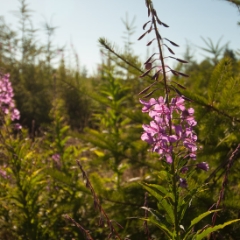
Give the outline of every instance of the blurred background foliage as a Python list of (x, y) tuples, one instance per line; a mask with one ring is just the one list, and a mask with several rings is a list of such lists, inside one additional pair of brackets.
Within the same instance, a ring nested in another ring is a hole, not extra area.
[[(161, 184), (167, 184), (164, 180), (164, 166), (155, 154), (150, 153), (146, 144), (140, 140), (143, 123), (147, 123), (148, 119), (141, 111), (138, 93), (151, 83), (151, 77), (138, 78), (144, 70), (139, 56), (133, 52), (131, 36), (134, 32), (134, 19), (130, 22), (128, 16), (123, 20), (126, 30), (123, 37), (124, 50), (120, 52), (104, 39), (100, 39), (102, 60), (95, 75), (87, 77), (84, 69), (79, 69), (78, 56), (74, 51), (75, 67), (65, 67), (64, 49), (58, 49), (53, 46), (51, 38), (56, 28), (47, 23), (45, 28), (48, 39), (46, 43), (39, 43), (35, 34), (37, 30), (31, 24), (31, 12), (27, 5), (26, 1), (22, 0), (19, 12), (19, 32), (14, 32), (4, 20), (0, 17), (0, 66), (1, 72), (10, 74), (15, 96), (16, 107), (22, 112), (20, 122), (25, 129), (16, 134), (9, 124), (1, 124), (0, 145), (0, 239), (37, 239), (84, 239), (84, 233), (64, 216), (68, 215), (91, 232), (93, 239), (107, 239), (109, 232), (106, 222), (100, 225), (101, 214), (94, 208), (94, 197), (83, 179), (76, 159), (81, 162), (105, 211), (113, 222), (117, 222), (116, 227), (123, 239), (148, 239), (144, 232), (143, 223), (131, 217), (144, 217), (144, 191), (139, 183), (143, 181)], [(190, 74), (189, 78), (174, 76), (170, 77), (170, 81), (174, 81), (186, 86), (187, 90), (181, 90), (184, 95), (193, 100), (191, 104), (194, 108), (198, 124), (196, 129), (199, 145), (203, 147), (198, 154), (197, 161), (209, 162), (210, 170), (207, 174), (196, 171), (189, 185), (189, 189), (197, 183), (209, 182), (206, 190), (193, 200), (188, 210), (188, 218), (181, 224), (186, 225), (196, 214), (206, 211), (217, 201), (229, 158), (240, 142), (240, 104), (240, 62), (237, 49), (228, 49), (228, 44), (214, 43), (209, 39), (203, 39), (205, 45), (202, 49), (212, 54), (212, 58), (206, 58), (200, 62), (196, 62), (188, 48), (184, 57), (190, 63), (186, 65), (175, 63), (175, 69)], [(240, 214), (240, 188), (239, 183), (240, 159), (237, 153), (229, 173), (224, 200), (221, 206), (223, 210), (217, 219), (218, 224), (228, 220), (238, 218)], [(221, 230), (217, 239), (237, 239), (240, 234), (239, 223)], [(165, 239), (153, 226), (148, 226), (152, 239)], [(157, 208), (155, 200), (149, 197), (148, 202), (149, 207)], [(210, 218), (201, 223), (203, 227), (212, 220)], [(154, 96), (162, 95), (161, 89)], [(238, 5), (238, 1), (228, 1)]]

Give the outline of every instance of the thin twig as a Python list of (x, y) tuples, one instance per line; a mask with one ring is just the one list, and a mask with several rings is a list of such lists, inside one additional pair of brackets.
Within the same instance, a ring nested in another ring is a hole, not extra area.
[(85, 236), (87, 240), (94, 240), (91, 236), (88, 230), (84, 229), (81, 225), (74, 220), (74, 219), (67, 215), (63, 216), (70, 221), (78, 228), (79, 228), (79, 229)]
[[(225, 189), (227, 185), (228, 180), (228, 176), (231, 168), (235, 160), (239, 157), (240, 153), (240, 144), (238, 144), (237, 148), (233, 151), (230, 157), (227, 161), (227, 165), (224, 177), (222, 183), (222, 185), (217, 202), (215, 206), (216, 209), (220, 207), (218, 206), (223, 202)], [(217, 212), (216, 211), (213, 215), (212, 220), (212, 226), (214, 226), (216, 221), (217, 216)]]
[[(77, 160), (77, 163), (83, 175), (83, 178), (86, 182), (86, 187), (90, 190), (94, 200), (94, 204), (95, 208), (97, 208), (101, 216), (100, 221), (101, 224), (102, 222), (102, 217), (104, 217), (110, 230), (110, 234), (108, 235), (108, 239), (113, 236), (115, 235), (116, 238), (120, 240), (122, 240), (117, 231), (112, 223), (112, 219), (111, 221), (108, 216), (102, 207), (99, 199), (96, 194), (92, 185), (88, 177), (81, 164), (79, 160)], [(116, 223), (116, 224), (122, 228), (122, 226), (118, 223)]]

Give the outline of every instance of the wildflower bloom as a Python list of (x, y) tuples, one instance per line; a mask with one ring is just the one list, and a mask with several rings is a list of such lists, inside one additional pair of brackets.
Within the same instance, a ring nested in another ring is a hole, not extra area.
[(207, 171), (209, 170), (209, 166), (208, 163), (204, 162), (196, 164), (196, 167), (202, 170)]
[(53, 162), (56, 164), (57, 168), (60, 168), (61, 164), (61, 160), (60, 162), (61, 157), (60, 154), (56, 153), (52, 155)]
[[(13, 98), (14, 95), (12, 86), (10, 81), (9, 80), (10, 75), (8, 74), (2, 75), (0, 72), (0, 110), (1, 114), (5, 114), (6, 115), (10, 114), (11, 119), (12, 121), (21, 119), (20, 118), (20, 111), (15, 108), (15, 104)], [(19, 127), (21, 125), (18, 125), (18, 129)]]
[(142, 112), (148, 112), (152, 120), (149, 125), (145, 124), (143, 126), (144, 131), (141, 137), (142, 140), (148, 142), (152, 147), (152, 151), (159, 153), (160, 157), (165, 159), (167, 163), (171, 164), (173, 160), (173, 152), (177, 153), (178, 148), (184, 149), (184, 158), (189, 158), (195, 160), (196, 158), (197, 144), (196, 146), (197, 137), (193, 130), (193, 128), (197, 123), (194, 118), (194, 109), (192, 108), (186, 109), (185, 104), (184, 106), (185, 101), (183, 98), (179, 97), (172, 98), (168, 106), (164, 100), (162, 96), (157, 99), (152, 98), (148, 101), (139, 100), (141, 104), (143, 104)]
[(182, 178), (179, 178), (179, 186), (183, 188), (187, 188), (188, 186), (186, 179)]
[(3, 179), (7, 179), (10, 177), (8, 176), (6, 171), (0, 168), (0, 177), (2, 177)]
[(187, 166), (185, 166), (181, 168), (180, 171), (183, 175), (184, 174), (189, 170), (189, 167)]

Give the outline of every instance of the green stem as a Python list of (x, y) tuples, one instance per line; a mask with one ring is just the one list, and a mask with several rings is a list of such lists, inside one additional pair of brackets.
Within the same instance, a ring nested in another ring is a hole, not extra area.
[(174, 222), (175, 220), (174, 225), (174, 229), (176, 233), (176, 238), (174, 239), (179, 240), (179, 235), (180, 231), (179, 226), (178, 209), (178, 197), (180, 196), (178, 196), (177, 175), (175, 169), (175, 167), (174, 160), (171, 166), (172, 178), (172, 189), (174, 196)]

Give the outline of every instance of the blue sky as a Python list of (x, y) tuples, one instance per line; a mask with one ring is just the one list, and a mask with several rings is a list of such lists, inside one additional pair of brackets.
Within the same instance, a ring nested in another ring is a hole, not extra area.
[[(71, 43), (73, 44), (79, 56), (81, 66), (86, 66), (89, 72), (94, 72), (100, 60), (98, 37), (105, 37), (121, 49), (124, 47), (122, 36), (125, 29), (121, 19), (124, 19), (127, 12), (130, 20), (135, 17), (135, 21), (136, 31), (132, 38), (135, 53), (141, 56), (144, 61), (147, 50), (145, 46), (147, 41), (151, 40), (152, 36), (148, 36), (138, 43), (137, 38), (143, 33), (142, 26), (148, 19), (144, 0), (28, 0), (29, 8), (33, 10), (33, 18), (34, 27), (39, 29), (38, 36), (41, 42), (46, 42), (46, 35), (44, 35), (43, 24), (46, 20), (53, 23), (53, 25), (58, 27), (53, 40), (55, 44), (60, 47), (65, 45), (67, 50), (65, 56), (71, 58)], [(152, 0), (161, 20), (171, 27), (166, 29), (161, 29), (162, 35), (179, 44), (180, 48), (176, 50), (176, 56), (181, 57), (185, 51), (187, 43), (192, 47), (192, 51), (196, 59), (200, 60), (205, 52), (200, 51), (196, 46), (205, 46), (201, 38), (210, 38), (215, 44), (222, 37), (221, 44), (228, 42), (231, 49), (240, 49), (240, 27), (236, 25), (240, 18), (240, 14), (237, 8), (223, 0)], [(0, 0), (0, 16), (4, 16), (6, 22), (11, 25), (13, 29), (17, 29), (17, 19), (13, 12), (18, 10), (20, 4), (18, 0)]]

